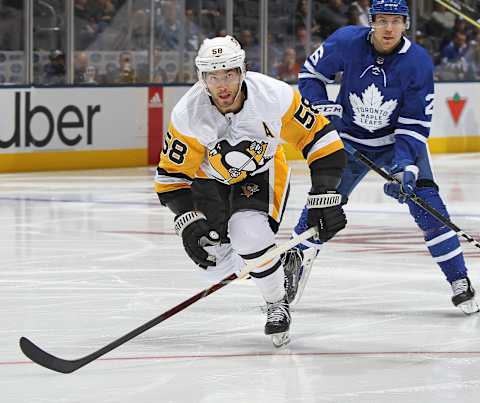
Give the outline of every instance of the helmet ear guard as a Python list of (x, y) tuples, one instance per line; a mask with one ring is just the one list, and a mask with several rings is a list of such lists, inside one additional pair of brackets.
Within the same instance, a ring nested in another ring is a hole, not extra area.
[(381, 14), (400, 15), (405, 17), (405, 23), (407, 31), (410, 27), (410, 21), (409, 8), (406, 0), (372, 0), (370, 9), (369, 7), (368, 17), (370, 26), (373, 26), (374, 18), (377, 14)]

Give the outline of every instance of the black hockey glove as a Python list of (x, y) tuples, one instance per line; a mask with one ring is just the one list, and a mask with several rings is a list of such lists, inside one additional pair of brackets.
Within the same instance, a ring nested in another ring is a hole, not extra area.
[(218, 233), (210, 228), (204, 215), (197, 211), (190, 211), (175, 217), (175, 230), (178, 235), (182, 237), (183, 244), (186, 252), (191, 259), (198, 265), (204, 269), (207, 269), (207, 267), (216, 265), (215, 256), (209, 254), (204, 248), (206, 246), (212, 246), (220, 244), (220, 238)]
[(307, 199), (307, 207), (308, 211), (307, 216), (307, 222), (309, 227), (317, 226), (319, 234), (318, 238), (323, 242), (330, 240), (337, 232), (345, 228), (347, 222), (346, 217), (341, 204), (341, 195), (333, 191), (334, 192), (326, 192), (323, 194), (312, 194), (310, 193)]

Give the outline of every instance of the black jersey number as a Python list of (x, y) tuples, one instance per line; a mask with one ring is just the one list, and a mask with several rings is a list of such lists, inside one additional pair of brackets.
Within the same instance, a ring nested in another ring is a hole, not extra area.
[(169, 159), (173, 162), (177, 164), (182, 164), (185, 159), (185, 154), (187, 153), (188, 149), (187, 145), (186, 145), (177, 139), (173, 139), (173, 136), (167, 131), (162, 152), (166, 155), (168, 155)]
[(311, 111), (310, 106), (307, 100), (304, 100), (302, 97), (302, 102), (299, 106), (294, 115), (294, 118), (308, 130), (312, 128), (315, 122), (315, 116), (313, 112)]

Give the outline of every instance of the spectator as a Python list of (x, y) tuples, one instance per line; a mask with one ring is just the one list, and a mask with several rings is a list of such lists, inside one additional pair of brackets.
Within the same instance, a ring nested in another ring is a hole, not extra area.
[(296, 26), (295, 37), (295, 46), (294, 48), (296, 52), (297, 62), (297, 63), (302, 64), (305, 59), (306, 59), (307, 55), (307, 38), (308, 34), (306, 28), (303, 26), (298, 26), (297, 28)]
[(91, 43), (95, 40), (98, 30), (96, 22), (94, 17), (88, 12), (87, 8), (87, 4), (88, 0), (75, 0), (74, 7), (74, 30), (75, 48), (79, 50), (84, 50), (88, 48)]
[(463, 18), (460, 18), (456, 19), (455, 24), (453, 30), (454, 34), (456, 32), (460, 32), (464, 33), (467, 37), (467, 40), (472, 33), (472, 29), (469, 23), (467, 23)]
[(121, 52), (119, 56), (119, 65), (118, 74), (116, 80), (117, 83), (136, 83), (136, 72), (132, 65), (132, 56), (130, 52)]
[(369, 10), (370, 4), (369, 0), (357, 0), (352, 3), (351, 7), (355, 8), (358, 12), (358, 25), (367, 26), (367, 27), (370, 25), (369, 20)]
[(442, 63), (457, 63), (460, 59), (464, 57), (468, 49), (467, 38), (466, 33), (458, 31), (454, 35), (453, 40), (442, 50), (441, 55), (442, 59)]
[(144, 50), (149, 48), (150, 34), (150, 23), (148, 14), (142, 8), (134, 12), (131, 22), (131, 35), (130, 42), (127, 47), (132, 50)]
[(435, 40), (438, 44), (438, 48), (441, 49), (446, 46), (454, 30), (455, 23), (455, 15), (446, 10), (442, 5), (435, 3), (434, 10), (431, 15), (431, 18), (426, 22), (425, 26), (426, 34)]
[(215, 32), (220, 31), (225, 25), (225, 11), (221, 6), (226, 2), (215, 0), (202, 0), (201, 3), (201, 8), (199, 13), (200, 19), (199, 23), (203, 32), (204, 36), (209, 37), (215, 36)]
[(318, 8), (318, 18), (322, 31), (321, 33), (324, 38), (330, 35), (334, 31), (339, 28), (345, 26), (347, 23), (347, 18), (346, 16), (348, 8), (344, 3), (343, 0), (328, 0), (328, 4), (320, 4)]
[(470, 42), (469, 49), (465, 57), (467, 65), (467, 74), (466, 79), (475, 81), (480, 80), (480, 34), (477, 34), (476, 39)]
[(194, 21), (194, 10), (191, 8), (185, 8), (185, 32), (186, 50), (193, 51), (197, 51), (203, 39), (200, 28)]
[(359, 12), (357, 8), (352, 6), (350, 6), (348, 10), (346, 15), (347, 19), (347, 25), (363, 25), (360, 23), (359, 16)]
[(181, 32), (182, 28), (177, 18), (177, 14), (176, 3), (173, 1), (168, 1), (163, 4), (162, 11), (162, 17), (156, 21), (156, 28), (158, 39), (158, 43), (163, 50), (177, 50), (180, 42)]
[(22, 22), (22, 15), (15, 9), (4, 4), (4, 0), (0, 0), (0, 50), (23, 50), (23, 38), (18, 32), (19, 26)]
[(74, 56), (75, 57), (74, 64), (74, 82), (76, 83), (80, 83), (84, 82), (85, 78), (85, 74), (89, 61), (88, 56), (85, 52), (81, 51), (82, 52), (76, 52)]
[(118, 66), (114, 63), (111, 62), (106, 64), (105, 69), (105, 74), (103, 75), (102, 82), (106, 84), (111, 84), (116, 82), (118, 78), (119, 74), (119, 70)]
[(431, 56), (434, 61), (435, 65), (438, 64), (439, 60), (439, 51), (434, 40), (435, 39), (428, 35), (425, 35), (422, 31), (418, 30), (417, 32), (416, 30), (415, 37), (416, 43), (425, 48)]
[(281, 80), (288, 82), (296, 82), (298, 78), (298, 74), (300, 71), (301, 66), (297, 62), (296, 52), (294, 48), (290, 47), (285, 49), (282, 61), (277, 67), (276, 77)]
[(465, 32), (456, 32), (453, 39), (441, 52), (441, 63), (436, 72), (438, 77), (443, 80), (461, 80), (465, 79), (468, 68), (465, 56), (468, 50), (467, 38)]
[(111, 23), (116, 12), (115, 6), (113, 4), (111, 0), (94, 0), (89, 3), (90, 13), (95, 19), (97, 23), (98, 27), (98, 31), (101, 32), (107, 28)]
[(246, 54), (246, 62), (249, 69), (247, 70), (260, 72), (260, 47), (255, 42), (254, 36), (250, 30), (245, 29), (240, 32), (239, 41)]
[(153, 82), (156, 83), (166, 83), (170, 80), (168, 80), (168, 76), (166, 72), (161, 66), (161, 53), (160, 49), (156, 48), (154, 51), (154, 67)]
[(66, 73), (65, 66), (65, 54), (59, 50), (55, 50), (50, 53), (49, 58), (49, 62), (44, 66), (43, 77), (41, 83), (47, 85), (60, 85), (65, 84)]
[(454, 27), (456, 18), (454, 14), (449, 11), (442, 5), (438, 3), (434, 3), (434, 10), (431, 15), (431, 20), (435, 22), (440, 26), (443, 31), (448, 30), (446, 31), (451, 31)]
[[(307, 27), (308, 4), (307, 0), (298, 0), (295, 14), (294, 25), (293, 29), (290, 28), (289, 32), (291, 33), (295, 32), (296, 28), (300, 26)], [(312, 35), (320, 33), (320, 28), (312, 14), (311, 23), (312, 24), (311, 31)]]
[(86, 84), (98, 84), (97, 73), (97, 68), (93, 65), (88, 65), (86, 68), (84, 75), (84, 81), (82, 81)]

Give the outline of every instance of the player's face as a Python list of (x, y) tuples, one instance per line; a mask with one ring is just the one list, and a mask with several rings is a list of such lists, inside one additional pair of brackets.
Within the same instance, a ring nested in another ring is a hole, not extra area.
[(208, 89), (212, 97), (214, 102), (221, 111), (234, 105), (234, 103), (239, 90), (241, 74), (239, 69), (231, 69), (229, 70), (221, 70), (207, 73), (205, 79)]
[(382, 53), (388, 53), (394, 49), (398, 45), (406, 28), (404, 16), (399, 15), (377, 14), (374, 19), (373, 26), (374, 30), (373, 35), (373, 43), (376, 50)]

